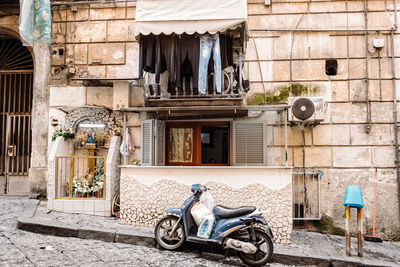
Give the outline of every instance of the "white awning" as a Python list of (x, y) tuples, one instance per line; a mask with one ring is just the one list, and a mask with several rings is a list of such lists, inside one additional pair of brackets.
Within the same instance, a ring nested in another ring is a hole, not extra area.
[(203, 34), (207, 32), (213, 34), (219, 32), (223, 32), (229, 29), (233, 29), (242, 26), (247, 32), (247, 1), (243, 0), (225, 0), (221, 1), (209, 0), (138, 0), (136, 6), (135, 36), (141, 34), (146, 35), (151, 34), (158, 35), (162, 33), (167, 35), (174, 34), (181, 34), (185, 33), (190, 34), (196, 33)]

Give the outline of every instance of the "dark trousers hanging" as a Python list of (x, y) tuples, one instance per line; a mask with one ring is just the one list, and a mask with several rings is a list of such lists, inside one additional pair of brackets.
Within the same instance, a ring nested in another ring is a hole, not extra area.
[(182, 66), (184, 62), (186, 57), (187, 57), (191, 64), (193, 76), (192, 83), (196, 88), (198, 83), (199, 59), (200, 52), (199, 43), (199, 38), (192, 35), (192, 36), (184, 34), (177, 40), (178, 47), (177, 60), (179, 63), (177, 67), (176, 78), (177, 82), (176, 83), (179, 88), (181, 86)]

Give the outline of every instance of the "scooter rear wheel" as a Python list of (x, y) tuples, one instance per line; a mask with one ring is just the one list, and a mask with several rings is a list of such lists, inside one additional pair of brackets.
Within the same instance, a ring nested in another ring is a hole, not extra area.
[(273, 244), (271, 239), (267, 233), (259, 229), (255, 229), (256, 242), (255, 246), (256, 245), (258, 249), (256, 253), (254, 254), (248, 254), (241, 252), (239, 254), (239, 258), (246, 264), (250, 266), (261, 266), (266, 264), (271, 259), (273, 252)]
[(159, 220), (155, 227), (155, 237), (158, 244), (163, 248), (169, 250), (175, 250), (181, 246), (185, 239), (185, 235), (182, 223), (179, 224), (173, 236), (171, 233), (172, 230), (174, 225), (175, 225), (179, 218), (175, 216), (171, 215), (167, 215)]

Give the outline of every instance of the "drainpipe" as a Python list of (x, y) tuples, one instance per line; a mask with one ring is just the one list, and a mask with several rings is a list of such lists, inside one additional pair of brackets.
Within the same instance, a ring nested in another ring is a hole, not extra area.
[(397, 29), (397, 0), (394, 0), (394, 23), (393, 27), (396, 31)]
[(285, 141), (285, 166), (288, 167), (288, 143), (287, 139), (288, 135), (288, 130), (287, 126), (288, 122), (288, 110), (286, 107), (284, 115), (285, 116), (284, 123), (285, 123), (284, 125)]
[(393, 27), (391, 31), (391, 42), (392, 50), (391, 54), (392, 74), (393, 99), (393, 109), (394, 131), (394, 136), (395, 156), (396, 174), (398, 185), (398, 196), (399, 220), (400, 218), (400, 178), (399, 153), (398, 130), (397, 106), (397, 102), (396, 81), (395, 58), (394, 51), (394, 33), (397, 29), (397, 5), (396, 0), (394, 0), (394, 23)]
[(369, 55), (368, 46), (368, 0), (364, 0), (364, 8), (365, 36), (365, 79), (366, 93), (367, 113), (367, 124), (365, 127), (365, 131), (368, 135), (370, 133), (371, 125), (371, 111), (369, 95), (369, 81), (368, 60)]
[(125, 152), (126, 144), (126, 137), (127, 139), (126, 135), (127, 123), (127, 116), (125, 110), (123, 113), (123, 136), (122, 134), (123, 140), (123, 151), (124, 149), (123, 158), (123, 165), (126, 166), (127, 164), (127, 156)]

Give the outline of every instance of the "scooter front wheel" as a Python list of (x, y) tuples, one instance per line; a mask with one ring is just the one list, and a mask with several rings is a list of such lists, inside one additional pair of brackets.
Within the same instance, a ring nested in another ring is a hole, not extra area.
[(175, 250), (181, 246), (185, 239), (185, 235), (182, 222), (180, 222), (175, 231), (172, 235), (173, 226), (178, 222), (179, 218), (175, 216), (171, 215), (167, 215), (159, 220), (155, 227), (155, 238), (158, 244), (163, 248), (169, 250)]

